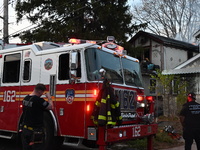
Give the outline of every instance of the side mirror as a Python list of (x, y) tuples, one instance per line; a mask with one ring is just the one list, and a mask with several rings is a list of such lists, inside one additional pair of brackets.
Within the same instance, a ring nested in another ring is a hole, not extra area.
[(77, 69), (78, 65), (78, 52), (72, 52), (71, 55), (71, 64), (70, 62), (71, 66), (71, 70), (73, 70)]

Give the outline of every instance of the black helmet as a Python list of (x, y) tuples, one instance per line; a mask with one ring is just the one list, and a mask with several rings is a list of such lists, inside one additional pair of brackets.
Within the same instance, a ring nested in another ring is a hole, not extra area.
[(189, 94), (188, 92), (188, 97), (192, 97), (190, 98), (196, 99), (196, 94), (192, 92), (190, 92)]

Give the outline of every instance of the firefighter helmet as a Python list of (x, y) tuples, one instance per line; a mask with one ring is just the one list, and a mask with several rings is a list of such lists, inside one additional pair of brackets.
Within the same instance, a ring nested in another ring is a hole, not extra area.
[(189, 94), (188, 92), (188, 97), (191, 97), (192, 99), (196, 99), (196, 94), (192, 92), (190, 92)]

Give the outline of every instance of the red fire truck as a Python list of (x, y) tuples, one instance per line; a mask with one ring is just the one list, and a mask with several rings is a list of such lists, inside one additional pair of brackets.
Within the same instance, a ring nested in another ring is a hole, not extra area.
[[(49, 42), (40, 42), (25, 46), (0, 50), (0, 137), (10, 139), (20, 136), (19, 128), (22, 121), (22, 101), (25, 96), (31, 92), (37, 83), (42, 83), (46, 85), (52, 97), (54, 105), (54, 110), (44, 112), (45, 138), (45, 150), (55, 149), (58, 144), (74, 146), (87, 146), (98, 145), (100, 150), (105, 150), (108, 144), (128, 140), (132, 140), (142, 138), (148, 138), (148, 150), (153, 150), (152, 141), (153, 137), (156, 133), (157, 129), (157, 125), (154, 121), (154, 100), (150, 97), (144, 96), (144, 89), (142, 86), (142, 80), (139, 62), (136, 58), (123, 54), (123, 48), (108, 40), (108, 44), (98, 45), (93, 41), (88, 41), (72, 39), (70, 41), (74, 44), (67, 44), (63, 45)], [(96, 99), (103, 83), (103, 79), (101, 73), (102, 69), (105, 77), (109, 82), (114, 90), (114, 94), (118, 97), (123, 124), (111, 126), (99, 126), (94, 124), (91, 118)]]

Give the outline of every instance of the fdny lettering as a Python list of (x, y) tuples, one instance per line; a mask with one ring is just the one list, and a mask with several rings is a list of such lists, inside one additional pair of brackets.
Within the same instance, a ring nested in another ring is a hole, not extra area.
[(141, 133), (141, 127), (140, 126), (136, 126), (132, 128), (133, 133), (132, 134), (133, 137), (137, 137), (141, 136), (140, 131)]
[(191, 111), (192, 114), (197, 115), (195, 114), (200, 114), (200, 111)]
[(34, 102), (29, 101), (25, 101), (24, 99), (23, 104), (23, 105), (28, 107), (32, 107), (33, 103)]
[(189, 109), (192, 114), (196, 115), (200, 114), (200, 105), (189, 105)]
[(199, 109), (200, 111), (200, 105), (189, 105), (189, 110), (195, 110)]
[(16, 96), (16, 91), (12, 90), (14, 91), (7, 90), (9, 91), (4, 91), (4, 97), (3, 102), (15, 102)]

